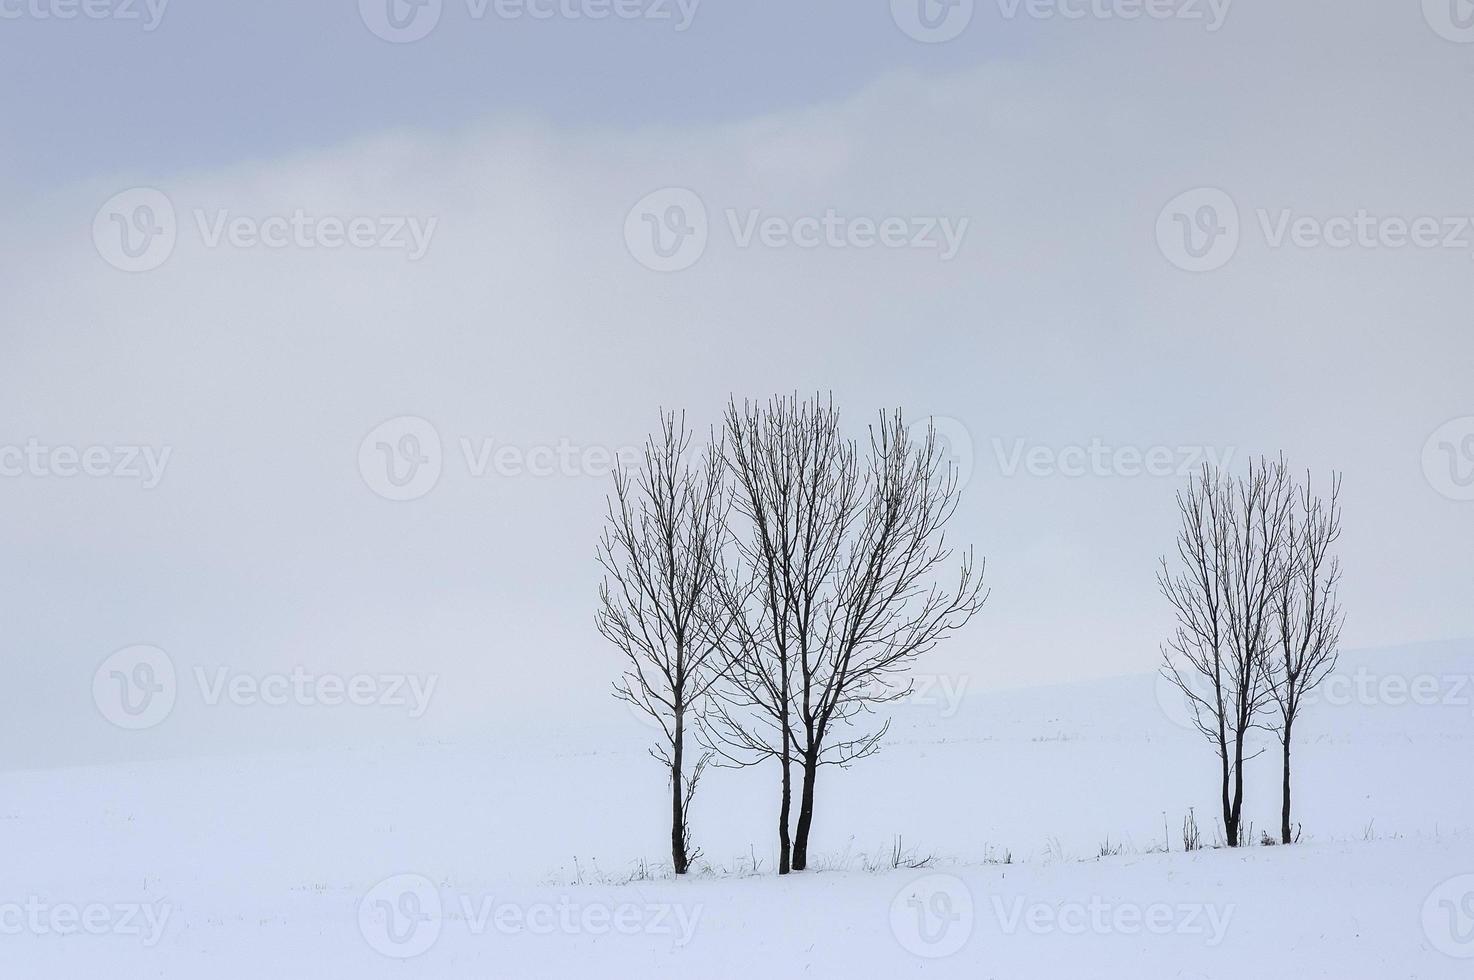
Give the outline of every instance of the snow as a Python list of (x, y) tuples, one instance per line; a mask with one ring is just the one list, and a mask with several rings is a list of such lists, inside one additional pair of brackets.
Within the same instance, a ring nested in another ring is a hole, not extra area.
[[(1150, 674), (1053, 688), (976, 694), (949, 677), (899, 707), (884, 753), (851, 769), (824, 771), (815, 826), (816, 870), (781, 880), (772, 874), (777, 774), (770, 768), (710, 772), (697, 797), (693, 833), (712, 870), (678, 883), (659, 876), (665, 799), (659, 769), (642, 751), (650, 732), (618, 706), (553, 732), (505, 732), (454, 744), (409, 744), (8, 773), (0, 786), (0, 848), (6, 856), (0, 907), (0, 977), (170, 977), (809, 976), (1438, 978), (1470, 976), (1474, 954), (1474, 796), (1468, 777), (1474, 644), (1456, 643), (1344, 656), (1338, 682), (1304, 721), (1296, 749), (1296, 818), (1305, 825), (1301, 845), (1183, 853), (1179, 827), (1191, 806), (1208, 842), (1215, 836), (1215, 760)], [(1278, 755), (1271, 751), (1250, 764), (1248, 815), (1258, 831), (1278, 828)], [(926, 867), (889, 869), (895, 836), (907, 860)], [(637, 875), (642, 858), (658, 877)]]

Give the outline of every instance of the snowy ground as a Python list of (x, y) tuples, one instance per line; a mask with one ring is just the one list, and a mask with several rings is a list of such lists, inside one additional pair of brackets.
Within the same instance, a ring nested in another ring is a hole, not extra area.
[[(1474, 795), (1467, 773), (1474, 723), (1474, 644), (1448, 644), (1345, 658), (1339, 677), (1306, 721), (1296, 760), (1301, 846), (1181, 853), (1180, 823), (1191, 806), (1210, 841), (1215, 836), (1213, 760), (1206, 743), (1180, 725), (1176, 703), (1149, 677), (959, 698), (965, 678), (938, 678), (899, 712), (886, 752), (849, 771), (826, 771), (814, 836), (821, 870), (781, 881), (771, 874), (775, 779), (772, 771), (712, 772), (698, 798), (694, 832), (714, 872), (688, 881), (626, 880), (661, 857), (662, 779), (641, 749), (648, 732), (620, 709), (549, 738), (511, 735), (466, 742), (11, 773), (0, 777), (0, 849), (5, 855), (0, 911), (0, 977), (282, 977), (695, 976), (1240, 977), (1431, 978), (1468, 976), (1474, 967), (1474, 877)], [(1277, 758), (1253, 762), (1248, 814), (1259, 829), (1278, 826)], [(925, 868), (888, 869), (894, 836)]]

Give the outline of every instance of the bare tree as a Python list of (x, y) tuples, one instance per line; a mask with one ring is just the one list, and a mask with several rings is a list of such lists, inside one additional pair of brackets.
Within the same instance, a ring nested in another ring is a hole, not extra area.
[(719, 714), (721, 741), (748, 756), (777, 756), (783, 765), (780, 846), (785, 851), (793, 761), (801, 765), (803, 781), (791, 868), (805, 870), (819, 769), (826, 765), (845, 766), (876, 752), (889, 723), (854, 731), (858, 719), (910, 691), (900, 678), (915, 659), (969, 620), (985, 601), (980, 572), (970, 554), (962, 558), (955, 589), (944, 589), (933, 581), (953, 557), (943, 532), (959, 501), (957, 482), (931, 429), (917, 442), (898, 413), (882, 413), (862, 468), (856, 443), (841, 436), (838, 413), (830, 403), (794, 398), (773, 400), (765, 407), (729, 405), (727, 425), (730, 464), (737, 481), (737, 510), (750, 519), (751, 534), (736, 545), (741, 561), (753, 570), (750, 595), (761, 609), (747, 618), (765, 623), (764, 630), (743, 629), (757, 643), (743, 644), (727, 675), (734, 681), (725, 705), (759, 709), (760, 727), (728, 710)]
[(1248, 475), (1242, 480), (1207, 466), (1177, 498), (1181, 520), (1177, 548), (1180, 569), (1174, 573), (1164, 556), (1158, 575), (1158, 586), (1173, 608), (1179, 625), (1164, 649), (1163, 674), (1184, 693), (1198, 729), (1210, 740), (1219, 756), (1222, 812), (1227, 844), (1238, 847), (1241, 836), (1246, 741), (1250, 731), (1261, 726), (1261, 713), (1270, 698), (1262, 665), (1272, 639), (1272, 613), (1277, 591), (1277, 557), (1286, 534), (1292, 493), (1284, 462), (1250, 462)]
[(726, 420), (727, 461), (735, 480), (733, 507), (746, 526), (732, 537), (723, 592), (735, 629), (730, 633), (725, 672), (730, 683), (723, 686), (708, 719), (709, 743), (726, 763), (745, 767), (772, 757), (780, 763), (779, 872), (785, 875), (792, 867), (792, 765), (801, 748), (798, 734), (801, 670), (820, 645), (820, 611), (833, 592), (838, 577), (845, 534), (859, 509), (860, 479), (854, 444), (840, 437), (837, 410), (816, 400), (801, 402), (796, 397), (772, 400), (766, 407), (729, 402)]
[(944, 532), (960, 501), (959, 483), (930, 423), (918, 441), (899, 412), (882, 412), (870, 435), (864, 511), (852, 527), (833, 600), (823, 608), (823, 640), (812, 657), (801, 658), (804, 781), (794, 851), (796, 869), (806, 867), (817, 777), (822, 765), (844, 766), (875, 753), (890, 721), (856, 732), (857, 719), (874, 712), (876, 706), (906, 696), (912, 685), (901, 678), (917, 658), (969, 621), (986, 601), (982, 572), (970, 551), (960, 558), (951, 589), (938, 583), (954, 559)]
[(1180, 570), (1174, 573), (1164, 555), (1157, 576), (1159, 589), (1172, 606), (1178, 623), (1175, 632), (1165, 645), (1162, 673), (1184, 694), (1198, 730), (1214, 744), (1220, 761), (1222, 817), (1226, 826), (1233, 826), (1231, 793), (1233, 725), (1230, 707), (1238, 698), (1226, 660), (1224, 579), (1221, 572), (1227, 550), (1225, 513), (1228, 508), (1228, 477), (1204, 465), (1199, 478), (1190, 478), (1188, 487), (1177, 495), (1180, 523), (1176, 548)]
[(626, 665), (613, 693), (658, 723), (663, 737), (650, 753), (668, 769), (671, 789), (671, 852), (675, 874), (685, 874), (699, 852), (691, 850), (689, 813), (696, 786), (711, 756), (705, 752), (687, 772), (685, 738), (720, 673), (723, 632), (728, 626), (713, 580), (725, 532), (726, 508), (723, 491), (723, 455), (719, 445), (710, 447), (694, 469), (685, 459), (691, 440), (684, 418), (662, 412), (660, 433), (647, 441), (642, 469), (635, 475), (622, 465), (616, 469), (614, 495), (607, 503), (607, 524), (596, 553), (606, 574), (599, 593), (598, 631), (622, 652)]
[(1341, 535), (1340, 476), (1332, 476), (1328, 500), (1314, 494), (1311, 476), (1297, 494), (1297, 506), (1289, 515), (1287, 530), (1276, 557), (1276, 595), (1273, 611), (1276, 644), (1263, 662), (1265, 681), (1279, 716), (1274, 727), (1280, 739), (1283, 756), (1281, 843), (1290, 844), (1294, 838), (1291, 822), (1291, 748), (1293, 731), (1307, 695), (1321, 684), (1335, 668), (1343, 616), (1337, 595), (1341, 572), (1339, 561), (1330, 551)]

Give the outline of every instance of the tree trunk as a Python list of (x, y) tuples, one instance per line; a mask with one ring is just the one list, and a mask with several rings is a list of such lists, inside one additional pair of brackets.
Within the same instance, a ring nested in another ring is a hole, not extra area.
[(779, 831), (780, 850), (779, 857), (779, 875), (785, 875), (791, 872), (791, 842), (789, 829), (791, 809), (791, 738), (788, 725), (787, 699), (787, 687), (785, 682), (783, 693), (785, 707), (780, 717), (783, 733), (782, 751), (780, 762), (782, 768)]
[(1291, 811), (1291, 736), (1292, 722), (1287, 720), (1283, 735), (1283, 781), (1281, 839), (1283, 844), (1292, 844)]
[(813, 812), (814, 790), (818, 767), (817, 753), (805, 753), (803, 761), (803, 782), (800, 809), (794, 848), (793, 865), (794, 870), (799, 871), (805, 870), (807, 865), (807, 851)]
[(1242, 805), (1244, 792), (1243, 767), (1243, 727), (1241, 723), (1235, 738), (1234, 788), (1230, 818), (1226, 823), (1227, 844), (1231, 847), (1238, 847), (1243, 843), (1241, 836)]
[(791, 785), (789, 761), (786, 757), (781, 760), (782, 768), (782, 781), (779, 832), (780, 847), (779, 862), (779, 875), (789, 874), (791, 869), (791, 844), (789, 832), (789, 824), (791, 805)]
[(685, 815), (683, 811), (683, 713), (678, 710), (676, 716), (671, 768), (672, 814), (671, 839), (673, 868), (676, 875), (686, 874), (688, 870), (688, 856), (686, 848), (686, 838)]
[(1237, 823), (1235, 819), (1231, 798), (1231, 769), (1226, 741), (1220, 739), (1221, 781), (1221, 795), (1222, 817), (1229, 846), (1236, 846), (1237, 836)]

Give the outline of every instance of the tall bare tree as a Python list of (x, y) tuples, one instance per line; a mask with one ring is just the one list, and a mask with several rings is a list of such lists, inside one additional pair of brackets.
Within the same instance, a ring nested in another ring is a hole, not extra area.
[(1274, 726), (1281, 743), (1283, 764), (1281, 840), (1285, 845), (1294, 841), (1291, 820), (1291, 749), (1293, 732), (1308, 694), (1317, 688), (1336, 667), (1343, 616), (1338, 594), (1341, 571), (1339, 559), (1330, 552), (1341, 535), (1340, 475), (1332, 476), (1328, 500), (1315, 495), (1310, 475), (1296, 495), (1296, 507), (1289, 513), (1287, 530), (1276, 558), (1276, 596), (1273, 609), (1275, 644), (1263, 662), (1265, 681), (1279, 716)]
[(795, 397), (774, 399), (766, 405), (729, 403), (725, 424), (728, 467), (734, 478), (733, 506), (741, 528), (732, 534), (724, 592), (736, 628), (730, 635), (726, 671), (730, 683), (722, 687), (709, 719), (710, 743), (727, 764), (751, 765), (772, 757), (780, 766), (779, 871), (786, 874), (792, 866), (792, 767), (802, 748), (798, 731), (804, 667), (822, 646), (821, 609), (832, 599), (842, 560), (844, 538), (859, 509), (861, 483), (855, 445), (840, 435), (837, 410), (816, 400), (801, 401)]
[(621, 464), (614, 473), (614, 496), (607, 501), (606, 527), (596, 553), (606, 575), (599, 592), (598, 631), (621, 651), (626, 663), (613, 693), (659, 724), (663, 738), (649, 751), (668, 770), (670, 783), (671, 851), (675, 874), (685, 874), (698, 853), (691, 846), (689, 814), (694, 792), (710, 757), (706, 752), (687, 771), (686, 737), (720, 672), (723, 632), (730, 627), (712, 577), (719, 573), (727, 510), (723, 490), (724, 460), (720, 445), (711, 446), (694, 467), (685, 460), (691, 439), (683, 417), (662, 411), (660, 432), (647, 441), (642, 468), (635, 474)]
[[(945, 530), (961, 500), (957, 477), (930, 423), (920, 439), (908, 428), (900, 411), (882, 413), (870, 433), (864, 508), (849, 537), (833, 601), (823, 608), (823, 640), (812, 657), (802, 658), (802, 721), (804, 782), (795, 841), (795, 868), (806, 868), (816, 782), (822, 765), (845, 766), (876, 751), (890, 723), (859, 727), (856, 722), (882, 704), (905, 696), (912, 688), (902, 677), (916, 659), (969, 621), (986, 602), (982, 565), (968, 551), (952, 569), (954, 554), (947, 544)], [(956, 577), (948, 588), (939, 581), (950, 571)]]
[(845, 766), (876, 752), (889, 722), (857, 730), (856, 721), (910, 691), (901, 677), (914, 660), (968, 621), (985, 602), (980, 573), (970, 554), (961, 559), (955, 587), (946, 589), (934, 581), (954, 557), (943, 532), (959, 501), (958, 484), (932, 429), (918, 442), (899, 413), (881, 413), (862, 464), (856, 443), (843, 437), (834, 405), (793, 397), (760, 405), (728, 406), (727, 431), (730, 466), (736, 477), (736, 509), (749, 519), (751, 533), (735, 546), (743, 563), (753, 569), (751, 593), (761, 610), (748, 616), (766, 624), (766, 629), (743, 631), (763, 643), (745, 645), (727, 675), (734, 681), (726, 704), (760, 708), (761, 728), (727, 710), (719, 714), (722, 741), (747, 753), (779, 757), (783, 767), (780, 849), (786, 841), (791, 789), (790, 765), (800, 764), (803, 780), (791, 868), (806, 869), (819, 771), (825, 765)]
[(1164, 556), (1158, 574), (1158, 586), (1176, 613), (1177, 629), (1164, 648), (1163, 674), (1183, 692), (1193, 713), (1196, 727), (1211, 741), (1219, 757), (1222, 816), (1228, 845), (1240, 845), (1248, 733), (1262, 725), (1262, 712), (1270, 698), (1262, 664), (1274, 639), (1272, 615), (1277, 592), (1277, 558), (1287, 531), (1292, 489), (1284, 461), (1250, 461), (1248, 475), (1241, 479), (1208, 466), (1177, 496), (1181, 523), (1177, 541), (1178, 570), (1174, 572)]

